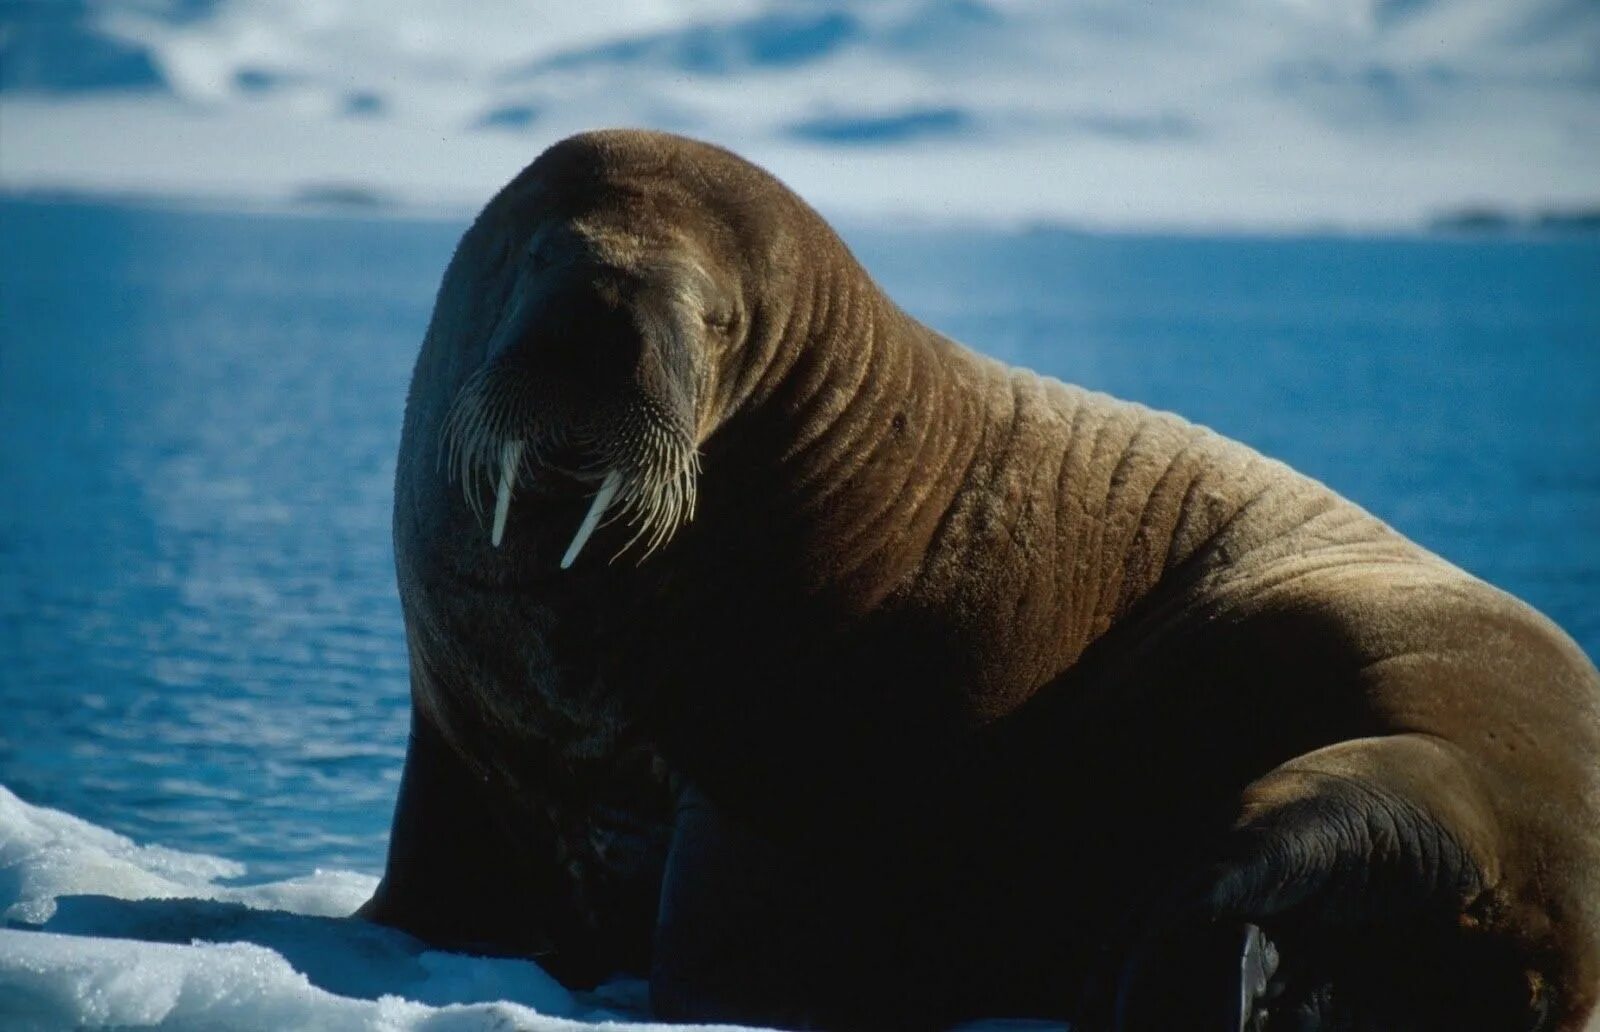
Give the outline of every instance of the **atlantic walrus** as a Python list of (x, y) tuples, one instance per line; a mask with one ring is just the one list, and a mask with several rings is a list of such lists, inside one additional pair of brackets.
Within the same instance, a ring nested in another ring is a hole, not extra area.
[(612, 131), (553, 145), (494, 198), (464, 236), (444, 277), (408, 398), (396, 480), (394, 535), (411, 666), (413, 727), (384, 881), (362, 913), (445, 946), (530, 955), (574, 985), (618, 971), (648, 972), (663, 1016), (837, 1027), (937, 1026), (975, 1015), (1062, 1016), (1081, 1028), (1578, 1029), (1600, 996), (1600, 675), (1562, 631), (1524, 604), (1435, 557), (1320, 484), (1185, 420), (1001, 365), (924, 328), (883, 295), (824, 221), (773, 177), (722, 149), (665, 134)]

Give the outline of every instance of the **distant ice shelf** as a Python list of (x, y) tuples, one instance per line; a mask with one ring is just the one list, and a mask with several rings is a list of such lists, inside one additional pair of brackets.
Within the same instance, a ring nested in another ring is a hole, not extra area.
[(1413, 229), (1437, 213), (1485, 203), (1520, 211), (1593, 206), (1600, 130), (1592, 56), (1600, 36), (1600, 8), (1558, 0), (1308, 4), (1303, 2), (1128, 5), (1109, 0), (1057, 5), (1026, 0), (696, 0), (585, 5), (486, 0), (468, 21), (439, 0), (362, 0), (310, 9), (280, 0), (208, 0), (174, 5), (111, 0), (0, 10), (0, 185), (12, 191), (49, 189), (374, 207), (475, 209), (544, 147), (577, 129), (629, 125), (676, 131), (726, 145), (766, 166), (831, 216), (1065, 223), (1099, 229)]

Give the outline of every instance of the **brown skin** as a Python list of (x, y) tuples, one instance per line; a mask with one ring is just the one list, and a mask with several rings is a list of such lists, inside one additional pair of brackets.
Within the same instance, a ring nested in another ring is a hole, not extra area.
[[(844, 1026), (933, 1026), (980, 1014), (1060, 1015), (1089, 1028), (1227, 1027), (1237, 1000), (1239, 929), (1258, 924), (1280, 951), (1261, 1028), (1580, 1028), (1600, 993), (1600, 675), (1567, 637), (1525, 605), (1446, 564), (1317, 483), (1184, 420), (999, 365), (923, 328), (883, 295), (823, 221), (772, 177), (723, 150), (662, 134), (606, 131), (558, 143), (498, 195), (466, 234), (446, 276), (409, 396), (395, 492), (397, 565), (411, 651), (414, 727), (386, 877), (364, 914), (444, 945), (534, 955), (574, 985), (617, 971), (652, 972), (656, 1009), (670, 1016)], [(596, 482), (573, 471), (621, 448), (607, 429), (648, 408), (698, 448), (697, 509), (646, 559), (629, 515), (598, 531), (570, 571), (556, 568)], [(563, 422), (581, 441), (524, 467), (500, 549), (438, 462), (448, 411), (486, 362), (517, 369), (529, 435)]]

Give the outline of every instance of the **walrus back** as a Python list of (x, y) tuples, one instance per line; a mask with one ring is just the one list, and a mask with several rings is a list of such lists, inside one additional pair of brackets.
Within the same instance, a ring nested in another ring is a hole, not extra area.
[[(1032, 488), (1053, 475), (1059, 486), (1052, 520), (1022, 519), (1013, 537), (1032, 548), (1059, 580), (1036, 588), (1057, 597), (1066, 686), (1079, 695), (1077, 719), (1139, 711), (1128, 750), (1172, 757), (1190, 750), (1207, 769), (1173, 795), (1172, 822), (1208, 802), (1204, 782), (1223, 799), (1259, 778), (1237, 820), (1254, 835), (1312, 836), (1307, 870), (1302, 884), (1284, 878), (1285, 853), (1254, 882), (1241, 873), (1228, 903), (1255, 907), (1324, 879), (1321, 906), (1342, 908), (1336, 920), (1357, 924), (1391, 921), (1384, 908), (1438, 906), (1494, 940), (1515, 940), (1564, 961), (1533, 981), (1582, 987), (1600, 977), (1600, 848), (1600, 675), (1572, 640), (1539, 612), (1424, 549), (1323, 484), (1179, 417), (1012, 370), (1013, 417), (1031, 444), (1016, 449), (1015, 475)], [(1318, 819), (1291, 832), (1272, 822), (1361, 782), (1354, 798), (1399, 837), (1391, 842), (1328, 839)], [(1186, 739), (1226, 722), (1230, 752), (1220, 757)], [(1386, 891), (1366, 865), (1387, 850), (1398, 881)], [(1306, 800), (1277, 798), (1291, 781)], [(1053, 546), (1041, 546), (1036, 538), (1053, 522)], [(1582, 998), (1541, 1004), (1582, 1009)]]
[(1154, 592), (1174, 599), (1205, 578), (1232, 576), (1288, 556), (1316, 554), (1332, 562), (1440, 562), (1325, 486), (1241, 444), (1179, 417), (994, 362), (938, 337), (953, 390), (983, 395), (981, 444), (958, 474), (962, 480), (925, 551), (915, 590), (919, 595), (961, 599), (962, 611), (995, 619), (980, 637), (1008, 656), (1006, 681), (1016, 687), (996, 709), (1023, 701), (1013, 695), (1024, 685), (1039, 686), (1074, 664), (1093, 643), (1144, 606)]

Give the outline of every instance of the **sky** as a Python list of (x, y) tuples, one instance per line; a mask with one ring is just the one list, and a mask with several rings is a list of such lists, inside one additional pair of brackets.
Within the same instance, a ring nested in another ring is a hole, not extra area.
[(1484, 204), (1519, 211), (1593, 206), (1600, 198), (1600, 5), (1590, 0), (625, 0), (603, 3), (412, 0), (0, 0), (0, 189), (138, 193), (269, 204), (319, 197), (375, 197), (409, 208), (470, 212), (549, 143), (583, 128), (636, 124), (711, 139), (758, 161), (831, 215), (1144, 228), (1408, 227), (1441, 212)]

